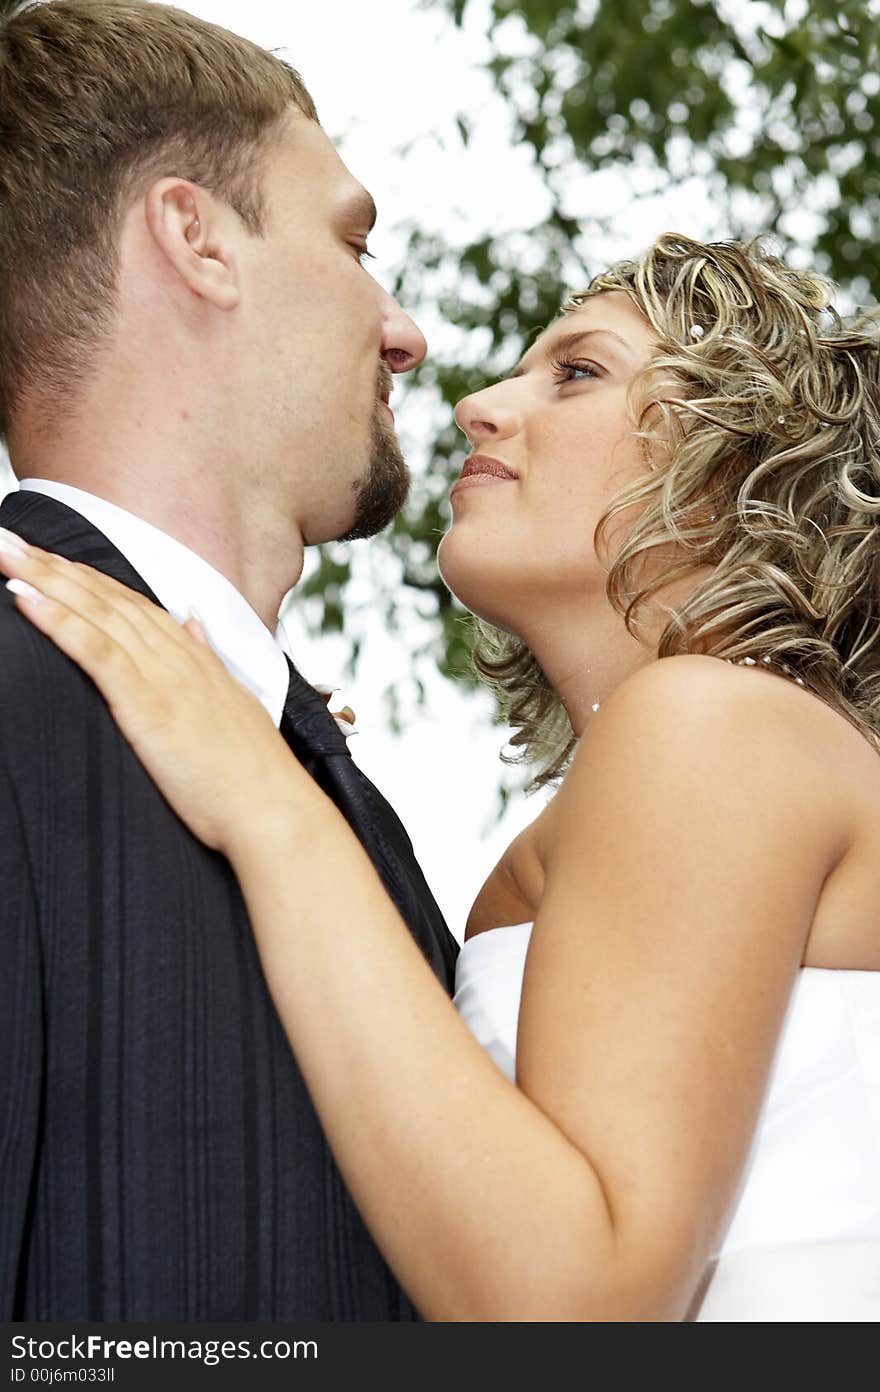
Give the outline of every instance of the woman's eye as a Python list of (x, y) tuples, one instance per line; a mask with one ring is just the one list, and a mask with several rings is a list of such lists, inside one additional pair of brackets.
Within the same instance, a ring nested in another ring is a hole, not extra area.
[(554, 359), (552, 363), (553, 374), (557, 382), (561, 384), (583, 380), (598, 379), (602, 374), (600, 369), (588, 361), (574, 361), (566, 359)]
[(375, 259), (374, 254), (365, 246), (355, 246), (360, 263), (362, 264), (368, 259)]

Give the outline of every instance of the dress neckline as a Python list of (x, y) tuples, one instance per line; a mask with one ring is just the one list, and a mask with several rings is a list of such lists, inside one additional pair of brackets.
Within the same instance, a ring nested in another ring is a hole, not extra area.
[(484, 929), (463, 941), (462, 948), (471, 945), (479, 939), (497, 934), (524, 928), (532, 929), (534, 920), (508, 925), (500, 925), (490, 929)]

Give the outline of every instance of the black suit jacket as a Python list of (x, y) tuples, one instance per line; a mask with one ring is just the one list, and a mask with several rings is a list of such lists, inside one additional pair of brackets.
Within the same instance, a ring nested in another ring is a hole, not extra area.
[[(198, 842), (175, 816), (123, 739), (91, 681), (15, 610), (10, 594), (0, 590), (0, 1318), (18, 1320), (410, 1320), (418, 1317), (368, 1235), (335, 1165), (264, 982), (242, 897), (227, 861)], [(393, 812), (360, 774), (357, 798), (330, 788), (375, 860), (388, 888), (446, 988), (451, 989), (456, 949)], [(14, 493), (0, 506), (0, 523), (38, 545), (92, 565), (155, 600), (146, 585), (102, 534), (68, 507), (38, 493)], [(296, 932), (296, 866), (290, 866), (291, 932)]]

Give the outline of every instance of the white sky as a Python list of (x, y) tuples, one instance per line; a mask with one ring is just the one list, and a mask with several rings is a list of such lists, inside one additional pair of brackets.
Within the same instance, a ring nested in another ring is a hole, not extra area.
[[(394, 226), (414, 217), (426, 230), (439, 230), (456, 239), (496, 229), (527, 230), (543, 217), (547, 197), (530, 169), (525, 149), (511, 149), (504, 110), (478, 66), (489, 50), (484, 34), (487, 5), (475, 0), (463, 33), (435, 8), (426, 12), (413, 0), (387, 0), (368, 6), (356, 0), (283, 4), (276, 0), (192, 0), (181, 7), (281, 52), (301, 73), (316, 102), (322, 123), (354, 173), (374, 194), (381, 217), (370, 244), (377, 257), (370, 270), (386, 285), (403, 248)], [(488, 697), (464, 694), (437, 678), (429, 682), (429, 710), (414, 715), (399, 738), (387, 732), (382, 693), (390, 679), (405, 684), (411, 666), (410, 651), (425, 634), (415, 631), (390, 636), (379, 621), (371, 625), (357, 682), (344, 685), (339, 698), (355, 708), (360, 732), (351, 743), (355, 758), (395, 806), (409, 830), (422, 866), (454, 933), (460, 937), (473, 894), (512, 836), (538, 813), (544, 799), (516, 799), (501, 823), (493, 826), (503, 732), (490, 726)], [(608, 212), (620, 206), (621, 226), (602, 254), (607, 259), (639, 250), (658, 232), (674, 226), (699, 236), (724, 232), (710, 223), (713, 214), (697, 182), (639, 208), (637, 220), (625, 212), (627, 188), (606, 180), (575, 186), (573, 213), (585, 215), (598, 196)], [(301, 670), (312, 680), (338, 682), (346, 647), (338, 640), (308, 640), (293, 603), (285, 618)], [(430, 468), (430, 432), (416, 414), (420, 405), (399, 384), (395, 393), (397, 422), (414, 474)], [(429, 314), (419, 317), (430, 344), (455, 342), (448, 329)], [(456, 134), (455, 112), (466, 111), (477, 129), (467, 151)], [(359, 589), (370, 600), (369, 542), (358, 550)], [(518, 43), (516, 20), (508, 23), (509, 42)]]

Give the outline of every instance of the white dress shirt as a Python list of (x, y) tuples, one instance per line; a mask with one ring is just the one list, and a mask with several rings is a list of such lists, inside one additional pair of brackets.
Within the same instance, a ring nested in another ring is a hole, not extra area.
[(211, 644), (232, 676), (255, 694), (278, 727), (290, 680), (285, 655), (291, 655), (288, 640), (280, 620), (273, 635), (233, 584), (200, 556), (156, 527), (124, 509), (84, 490), (66, 484), (39, 479), (22, 479), (19, 489), (42, 493), (70, 507), (97, 528), (117, 548), (178, 623), (193, 614), (200, 620)]

